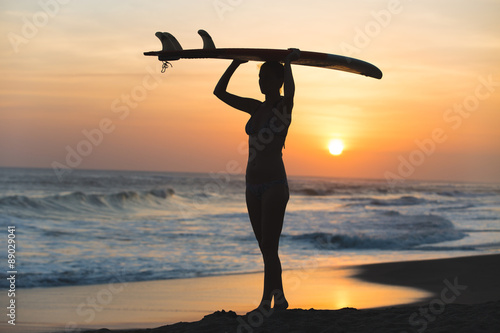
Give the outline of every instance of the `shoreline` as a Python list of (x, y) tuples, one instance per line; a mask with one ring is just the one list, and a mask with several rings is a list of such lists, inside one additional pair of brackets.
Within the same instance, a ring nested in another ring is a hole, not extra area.
[[(405, 287), (416, 288), (430, 292), (432, 296), (422, 302), (428, 302), (437, 297), (441, 297), (445, 288), (456, 290), (460, 294), (457, 300), (461, 304), (476, 304), (500, 300), (500, 254), (485, 254), (487, 255), (465, 256), (452, 258), (408, 261), (359, 265), (360, 271), (352, 277), (365, 281), (388, 285), (397, 285)], [(450, 287), (450, 284), (456, 287)]]
[[(290, 309), (283, 313), (274, 315), (262, 323), (262, 328), (278, 323), (282, 325), (296, 322), (297, 327), (312, 320), (325, 325), (333, 320), (349, 325), (350, 317), (354, 322), (367, 320), (376, 313), (390, 321), (396, 318), (403, 320), (397, 325), (408, 326), (409, 316), (423, 306), (427, 309), (430, 304), (439, 310), (445, 306), (445, 312), (455, 316), (457, 311), (465, 311), (463, 318), (470, 318), (466, 314), (491, 309), (500, 312), (500, 254), (493, 254), (445, 259), (438, 259), (372, 264), (348, 267), (336, 267), (283, 271), (283, 277)], [(83, 330), (95, 330), (105, 327), (113, 332), (139, 332), (155, 327), (162, 328), (157, 332), (202, 332), (199, 327), (214, 326), (231, 333), (240, 323), (237, 318), (249, 319), (244, 313), (256, 306), (261, 291), (262, 273), (253, 273), (224, 276), (128, 283), (117, 280), (104, 285), (28, 289), (19, 291), (19, 314), (15, 332), (77, 332)], [(419, 316), (414, 322), (418, 323), (425, 324)], [(10, 327), (1, 322), (0, 329)], [(250, 326), (256, 332), (258, 327)]]

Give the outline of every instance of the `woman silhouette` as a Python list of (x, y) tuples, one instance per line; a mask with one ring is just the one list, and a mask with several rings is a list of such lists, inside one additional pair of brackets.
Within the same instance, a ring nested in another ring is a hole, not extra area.
[[(272, 301), (274, 297), (273, 310), (283, 310), (287, 308), (288, 304), (283, 291), (281, 263), (278, 254), (279, 239), (282, 229), (286, 206), (289, 198), (289, 192), (286, 173), (282, 157), (282, 150), (291, 120), (295, 88), (290, 64), (292, 60), (299, 59), (300, 51), (293, 48), (284, 61), (284, 66), (278, 62), (266, 62), (261, 67), (259, 75), (260, 90), (265, 96), (264, 102), (249, 98), (240, 97), (227, 92), (227, 87), (230, 79), (238, 66), (246, 61), (234, 60), (223, 74), (214, 90), (214, 94), (225, 103), (239, 110), (249, 113), (251, 117), (246, 125), (245, 130), (249, 137), (249, 154), (246, 172), (246, 202), (251, 224), (262, 254), (264, 263), (264, 287), (262, 299), (259, 306), (256, 310), (270, 310)], [(280, 96), (280, 89), (284, 84), (284, 96)]]

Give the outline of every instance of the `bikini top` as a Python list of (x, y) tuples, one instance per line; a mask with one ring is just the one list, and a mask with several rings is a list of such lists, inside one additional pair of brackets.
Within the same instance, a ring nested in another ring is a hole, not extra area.
[[(287, 116), (281, 114), (279, 115), (272, 115), (268, 117), (267, 121), (262, 124), (259, 129), (254, 126), (255, 119), (254, 117), (258, 109), (253, 112), (245, 127), (245, 131), (247, 135), (254, 135), (266, 129), (271, 131), (275, 135), (282, 136), (286, 136), (290, 122), (291, 121), (284, 121), (283, 118)], [(279, 110), (283, 107), (278, 105), (283, 103), (283, 98), (281, 98), (273, 105), (272, 110), (276, 109)]]

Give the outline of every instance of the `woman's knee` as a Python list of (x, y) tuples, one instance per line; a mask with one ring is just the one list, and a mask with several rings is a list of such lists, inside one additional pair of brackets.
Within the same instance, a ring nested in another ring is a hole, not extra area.
[(277, 257), (278, 255), (278, 246), (277, 242), (273, 241), (270, 241), (262, 240), (259, 244), (260, 249), (262, 254), (263, 254), (264, 258), (268, 258)]

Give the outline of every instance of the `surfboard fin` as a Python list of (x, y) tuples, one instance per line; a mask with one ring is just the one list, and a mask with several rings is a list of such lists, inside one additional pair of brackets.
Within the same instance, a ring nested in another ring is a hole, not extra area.
[(167, 32), (157, 32), (156, 31), (155, 36), (159, 38), (162, 44), (162, 51), (182, 51), (183, 49), (180, 44), (174, 36)]
[(201, 37), (203, 41), (203, 49), (216, 49), (215, 45), (210, 35), (204, 30), (200, 29), (199, 31), (198, 29), (198, 33)]

